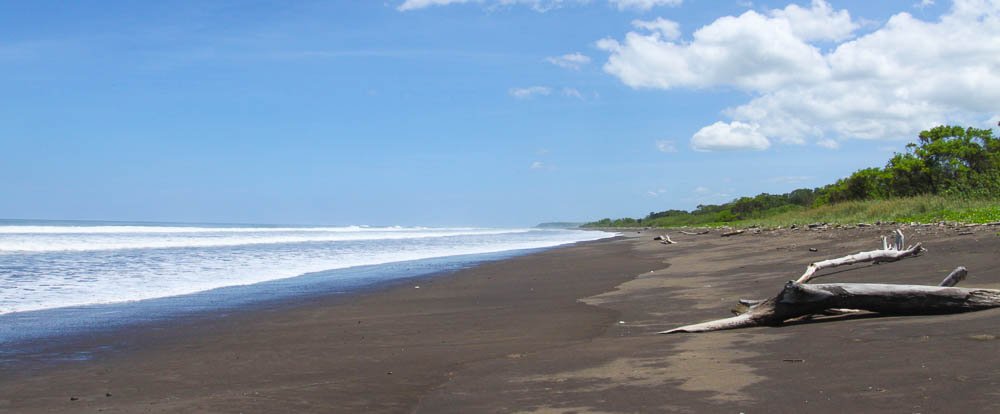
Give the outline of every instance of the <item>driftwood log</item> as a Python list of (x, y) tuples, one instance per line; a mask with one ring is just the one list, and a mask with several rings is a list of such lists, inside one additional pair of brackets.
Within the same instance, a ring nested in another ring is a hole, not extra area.
[(719, 236), (724, 237), (728, 237), (742, 234), (746, 231), (741, 229), (742, 230), (736, 230), (728, 232), (723, 233)]
[(675, 244), (676, 242), (672, 240), (669, 236), (669, 235), (664, 234), (659, 236), (654, 237), (654, 241), (655, 240), (661, 241), (662, 244)]
[(700, 235), (707, 234), (710, 232), (707, 230), (702, 230), (704, 231), (695, 232), (685, 231), (681, 231), (682, 234), (689, 235)]
[(764, 300), (751, 300), (741, 299), (733, 311), (737, 316), (702, 323), (684, 326), (658, 333), (665, 334), (689, 332), (702, 332), (760, 326), (776, 326), (793, 319), (822, 315), (853, 313), (865, 311), (888, 315), (923, 315), (968, 312), (1000, 307), (1000, 290), (990, 289), (972, 289), (953, 287), (965, 278), (968, 272), (964, 267), (958, 267), (936, 286), (919, 285), (851, 283), (806, 284), (816, 276), (817, 270), (862, 262), (891, 262), (918, 255), (925, 250), (919, 244), (903, 248), (905, 237), (898, 229), (894, 234), (894, 242), (891, 246), (887, 239), (883, 237), (883, 249), (851, 255), (810, 264), (805, 273), (797, 280), (788, 281), (783, 288), (775, 297)]

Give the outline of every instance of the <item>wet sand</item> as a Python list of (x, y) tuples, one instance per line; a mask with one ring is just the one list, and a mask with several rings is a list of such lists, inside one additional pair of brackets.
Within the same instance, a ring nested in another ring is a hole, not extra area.
[[(626, 237), (577, 245), (481, 265), (452, 273), (403, 282), (347, 298), (329, 298), (240, 312), (226, 317), (176, 321), (82, 339), (66, 347), (111, 346), (94, 359), (4, 372), (0, 379), (0, 412), (550, 412), (555, 413), (656, 412), (1000, 412), (1000, 310), (937, 316), (859, 318), (701, 334), (653, 335), (660, 330), (726, 316), (736, 299), (773, 297), (785, 281), (798, 277), (809, 262), (875, 248), (890, 227), (844, 230), (786, 230), (722, 238), (716, 233), (694, 236), (671, 233), (675, 246), (651, 241), (659, 231), (629, 232)], [(1000, 288), (1000, 239), (995, 228), (959, 229), (933, 226), (903, 229), (910, 240), (924, 242), (927, 254), (892, 264), (852, 266), (821, 281), (937, 284), (954, 266), (965, 265), (971, 274), (961, 286)]]

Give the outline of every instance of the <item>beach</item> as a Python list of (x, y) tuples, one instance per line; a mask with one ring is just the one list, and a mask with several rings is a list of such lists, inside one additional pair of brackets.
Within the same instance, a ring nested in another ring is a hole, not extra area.
[[(671, 412), (1000, 412), (1000, 370), (995, 369), (1000, 349), (1000, 310), (950, 315), (898, 317), (851, 317), (838, 320), (697, 334), (655, 335), (658, 331), (726, 316), (739, 298), (770, 298), (811, 262), (877, 248), (892, 226), (847, 229), (751, 231), (738, 236), (668, 234), (678, 244), (664, 245), (652, 240), (660, 230), (636, 230), (612, 239), (584, 242), (434, 275), (388, 282), (352, 295), (330, 295), (251, 307), (220, 316), (179, 318), (83, 336), (60, 344), (60, 352), (101, 349), (85, 360), (30, 363), (0, 375), (0, 411), (22, 413), (61, 412), (366, 412), (544, 412), (548, 413)], [(922, 242), (929, 252), (897, 263), (853, 266), (827, 271), (829, 281), (936, 284), (956, 266), (967, 266), (971, 275), (961, 286), (1000, 289), (998, 228), (935, 226), (902, 226), (910, 242)]]

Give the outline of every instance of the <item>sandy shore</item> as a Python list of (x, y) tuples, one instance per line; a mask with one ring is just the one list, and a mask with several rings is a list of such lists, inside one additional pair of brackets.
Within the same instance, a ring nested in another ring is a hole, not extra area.
[[(786, 280), (799, 276), (808, 262), (871, 249), (890, 227), (846, 230), (765, 232), (734, 237), (670, 235), (680, 243), (667, 246), (651, 241), (654, 232), (561, 248), (395, 285), (347, 298), (327, 298), (236, 313), (227, 317), (177, 321), (82, 339), (66, 347), (112, 347), (95, 359), (4, 373), (0, 378), (0, 412), (457, 412), (848, 412), (1000, 412), (1000, 310), (945, 316), (868, 318), (691, 335), (652, 335), (655, 331), (725, 316), (738, 297), (772, 297)], [(950, 227), (906, 228), (910, 240), (923, 242), (930, 251), (923, 256), (888, 265), (852, 267), (827, 280), (935, 284), (957, 265), (969, 267), (970, 277), (962, 286), (1000, 288), (1000, 241), (995, 228), (976, 228), (970, 236)]]

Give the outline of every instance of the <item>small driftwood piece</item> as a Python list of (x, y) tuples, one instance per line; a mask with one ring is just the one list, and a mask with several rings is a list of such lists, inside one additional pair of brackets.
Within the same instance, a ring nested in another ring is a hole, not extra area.
[(950, 273), (938, 286), (945, 287), (951, 287), (955, 286), (963, 280), (965, 279), (968, 273), (966, 268), (963, 266), (959, 266)]
[(658, 333), (665, 334), (688, 332), (702, 332), (760, 326), (777, 326), (789, 320), (817, 315), (839, 315), (866, 311), (889, 315), (923, 315), (968, 312), (1000, 307), (1000, 289), (970, 289), (954, 287), (969, 274), (964, 267), (958, 267), (936, 286), (918, 285), (854, 283), (807, 284), (820, 269), (868, 261), (873, 262), (890, 262), (917, 255), (924, 250), (919, 243), (904, 249), (905, 236), (898, 229), (893, 235), (894, 240), (891, 246), (887, 238), (883, 238), (883, 249), (869, 252), (865, 252), (811, 264), (798, 280), (788, 281), (780, 292), (774, 298), (763, 300), (740, 299), (733, 311), (736, 316), (702, 323), (684, 326)]
[(708, 230), (704, 230), (704, 231), (697, 232), (681, 231), (682, 234), (689, 235), (699, 235), (708, 234), (709, 232)]
[(671, 239), (668, 235), (664, 234), (659, 236), (654, 237), (654, 240), (659, 240), (663, 244), (676, 244), (676, 242)]
[(745, 230), (740, 229), (742, 230), (736, 230), (728, 232), (723, 233), (722, 232), (721, 237), (728, 237), (738, 235), (745, 233)]

